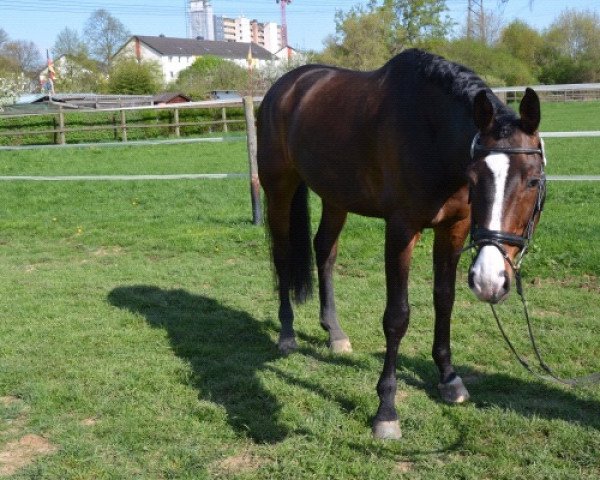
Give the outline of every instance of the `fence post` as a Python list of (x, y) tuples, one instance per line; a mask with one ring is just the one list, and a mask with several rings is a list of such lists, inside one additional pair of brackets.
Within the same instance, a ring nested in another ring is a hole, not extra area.
[(174, 128), (175, 135), (176, 137), (180, 137), (180, 133), (179, 116), (179, 109), (177, 108), (175, 108), (173, 112), (174, 114), (174, 118), (175, 130)]
[(65, 123), (64, 114), (62, 106), (60, 107), (59, 108), (59, 142), (62, 146), (66, 143), (65, 132)]
[(127, 142), (127, 135), (126, 118), (125, 111), (122, 107), (120, 110), (121, 129), (122, 133), (122, 140), (123, 142)]
[(114, 141), (117, 141), (118, 139), (118, 133), (117, 122), (115, 113), (113, 113), (112, 116), (113, 131), (113, 135)]
[(250, 95), (243, 98), (244, 106), (247, 134), (247, 142), (250, 177), (250, 188), (253, 217), (253, 225), (259, 225), (262, 223), (262, 214), (260, 202), (260, 184), (258, 175), (257, 158), (257, 140), (253, 98)]
[(53, 114), (52, 118), (53, 128), (53, 142), (55, 145), (58, 144), (58, 136), (57, 121), (55, 116)]
[(221, 113), (223, 125), (223, 132), (226, 133), (228, 132), (227, 118), (226, 109), (224, 106)]

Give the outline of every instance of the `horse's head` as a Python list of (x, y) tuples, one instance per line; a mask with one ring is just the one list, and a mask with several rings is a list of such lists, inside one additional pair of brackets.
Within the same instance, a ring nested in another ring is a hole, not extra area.
[(474, 120), (479, 131), (473, 140), (471, 151), (473, 161), (469, 170), (471, 213), (471, 245), (477, 252), (469, 271), (469, 286), (480, 300), (490, 303), (496, 303), (506, 298), (509, 292), (512, 279), (525, 253), (543, 207), (545, 192), (544, 156), (543, 143), (538, 133), (540, 118), (540, 104), (537, 94), (531, 89), (527, 89), (519, 107), (520, 119), (516, 119), (514, 115), (497, 114), (486, 91), (481, 91), (476, 95), (474, 103)]

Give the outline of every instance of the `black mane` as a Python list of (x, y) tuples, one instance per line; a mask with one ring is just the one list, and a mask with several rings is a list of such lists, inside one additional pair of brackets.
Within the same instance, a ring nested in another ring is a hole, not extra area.
[(440, 56), (418, 49), (408, 49), (391, 59), (385, 67), (398, 68), (405, 73), (407, 68), (415, 72), (421, 80), (431, 82), (450, 95), (459, 100), (472, 110), (474, 98), (479, 91), (486, 90), (496, 112), (496, 128), (495, 137), (502, 138), (509, 136), (518, 124), (518, 118), (514, 111), (508, 107), (496, 96), (482, 79), (472, 70), (460, 64), (452, 62)]

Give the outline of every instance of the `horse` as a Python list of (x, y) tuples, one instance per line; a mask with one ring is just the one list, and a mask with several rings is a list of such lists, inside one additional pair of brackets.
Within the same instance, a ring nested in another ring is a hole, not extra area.
[[(539, 97), (528, 87), (519, 105), (519, 115), (505, 105), (472, 70), (425, 51), (412, 48), (397, 55), (376, 71), (362, 72), (321, 65), (304, 65), (285, 74), (268, 90), (257, 113), (257, 157), (259, 180), (265, 195), (267, 226), (279, 300), (279, 350), (286, 355), (297, 349), (292, 302), (302, 303), (311, 295), (313, 284), (312, 247), (315, 251), (321, 326), (329, 333), (329, 348), (336, 353), (351, 352), (351, 343), (337, 319), (332, 274), (337, 255), (338, 238), (349, 213), (385, 219), (385, 253), (386, 303), (382, 321), (386, 347), (383, 369), (376, 387), (380, 403), (371, 430), (375, 438), (394, 439), (402, 437), (395, 405), (397, 356), (400, 342), (409, 326), (408, 278), (412, 252), (424, 228), (434, 230), (433, 262), (435, 323), (432, 355), (439, 372), (438, 390), (444, 402), (463, 403), (470, 395), (451, 364), (450, 331), (458, 261), (469, 232), (476, 252), (468, 274), (468, 285), (480, 301), (495, 304), (507, 298), (515, 271), (538, 222), (543, 202), (545, 157), (538, 129), (541, 115)], [(310, 188), (322, 201), (322, 215), (312, 246), (307, 201)]]

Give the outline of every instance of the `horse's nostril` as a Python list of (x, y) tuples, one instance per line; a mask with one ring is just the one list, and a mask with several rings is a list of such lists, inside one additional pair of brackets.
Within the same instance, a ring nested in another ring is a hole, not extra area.
[(503, 274), (505, 280), (504, 281), (503, 288), (505, 292), (508, 292), (510, 289), (510, 278), (508, 274), (509, 273), (505, 271)]
[(475, 285), (474, 284), (474, 274), (472, 270), (470, 270), (468, 276), (468, 284), (471, 289), (473, 289)]

